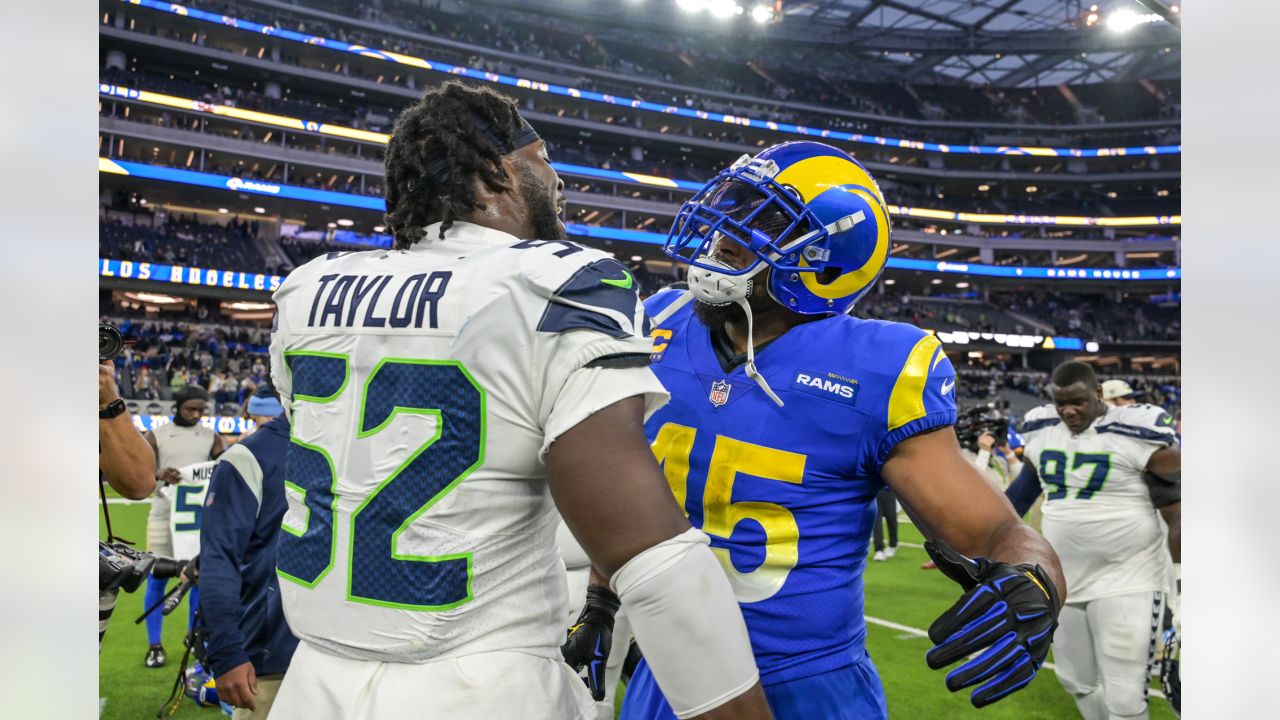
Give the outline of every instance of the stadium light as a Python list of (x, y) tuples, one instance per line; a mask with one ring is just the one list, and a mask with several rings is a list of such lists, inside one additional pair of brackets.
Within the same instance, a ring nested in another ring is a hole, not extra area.
[(718, 18), (725, 19), (732, 17), (740, 7), (732, 0), (707, 0), (706, 5), (712, 15)]
[(676, 0), (677, 7), (682, 10), (688, 12), (696, 12), (702, 10), (704, 6), (703, 0)]
[(751, 12), (751, 19), (758, 24), (764, 24), (768, 22), (772, 19), (773, 13), (772, 8), (766, 5), (756, 5)]
[(1146, 24), (1163, 21), (1162, 17), (1156, 13), (1140, 14), (1126, 8), (1111, 13), (1106, 19), (1107, 28), (1113, 32), (1123, 33), (1140, 24)]
[(185, 301), (181, 298), (163, 294), (143, 292), (133, 294), (134, 298), (141, 301), (156, 304), (177, 304)]
[(355, 224), (353, 220), (343, 218), (335, 220), (338, 226), (345, 227), (351, 227)]

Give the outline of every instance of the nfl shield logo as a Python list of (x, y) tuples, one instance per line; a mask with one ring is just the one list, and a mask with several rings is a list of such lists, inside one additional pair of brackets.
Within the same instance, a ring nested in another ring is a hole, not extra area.
[(722, 406), (727, 402), (731, 388), (730, 384), (722, 380), (713, 382), (709, 397), (710, 402), (717, 407)]

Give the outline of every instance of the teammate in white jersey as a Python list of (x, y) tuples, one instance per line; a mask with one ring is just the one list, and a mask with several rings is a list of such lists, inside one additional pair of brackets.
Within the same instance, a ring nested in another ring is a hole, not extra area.
[(1168, 602), (1177, 617), (1177, 591), (1165, 598), (1180, 573), (1180, 453), (1171, 417), (1161, 408), (1143, 403), (1120, 407), (1106, 405), (1094, 371), (1085, 363), (1067, 362), (1053, 372), (1050, 389), (1053, 401), (1026, 414), (1021, 432), (1025, 439), (1024, 469), (1009, 494), (1021, 514), (1040, 491), (1021, 492), (1037, 479), (1046, 496), (1043, 508), (1042, 531), (1060, 557), (1070, 593), (1053, 640), (1058, 678), (1086, 719), (1147, 718), (1147, 684), (1164, 602)]
[[(172, 421), (147, 432), (145, 438), (155, 452), (157, 488), (152, 496), (148, 519), (148, 551), (163, 557), (174, 557), (174, 547), (171, 526), (175, 490), (171, 486), (182, 481), (180, 468), (217, 458), (224, 450), (222, 439), (215, 431), (199, 423), (207, 411), (208, 393), (198, 386), (187, 385), (174, 394), (175, 403)], [(159, 611), (148, 614), (146, 621), (149, 646), (144, 663), (147, 668), (162, 668), (167, 663), (167, 654), (161, 643), (163, 616)], [(145, 607), (152, 607), (165, 596), (168, 581), (148, 577), (144, 600)], [(189, 606), (194, 609), (196, 595)]]
[(289, 504), (276, 556), (284, 609), (300, 644), (272, 711), (272, 719), (506, 718), (559, 720), (594, 716), (586, 687), (560, 656), (567, 605), (564, 568), (554, 539), (561, 516), (628, 608), (647, 656), (680, 700), (683, 717), (769, 717), (746, 632), (730, 588), (700, 532), (692, 529), (674, 501), (642, 432), (643, 418), (667, 398), (648, 366), (647, 322), (631, 274), (607, 254), (567, 242), (558, 214), (563, 184), (550, 165), (546, 147), (507, 97), (450, 81), (402, 113), (386, 152), (387, 226), (396, 238), (396, 250), (328, 254), (294, 270), (274, 296), (278, 312), (271, 346), (272, 376), (293, 426), (285, 482)]
[[(170, 514), (169, 525), (171, 539), (172, 557), (179, 560), (191, 560), (200, 554), (200, 532), (204, 503), (216, 461), (210, 460), (178, 468), (181, 480), (168, 488), (173, 492), (173, 507)], [(197, 605), (193, 601), (192, 608)]]

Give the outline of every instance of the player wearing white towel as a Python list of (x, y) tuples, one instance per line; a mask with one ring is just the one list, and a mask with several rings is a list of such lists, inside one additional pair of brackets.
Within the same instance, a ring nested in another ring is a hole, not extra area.
[(1147, 684), (1164, 602), (1168, 602), (1177, 618), (1177, 591), (1166, 597), (1180, 571), (1180, 453), (1171, 417), (1161, 408), (1143, 403), (1120, 407), (1104, 404), (1102, 390), (1090, 365), (1070, 361), (1053, 371), (1050, 390), (1054, 402), (1028, 412), (1021, 430), (1026, 442), (1024, 470), (1008, 493), (1022, 512), (1036, 496), (1021, 491), (1037, 479), (1045, 495), (1042, 531), (1060, 557), (1070, 593), (1054, 637), (1054, 657), (1060, 682), (1073, 696), (1085, 720), (1147, 717)]
[[(183, 475), (179, 469), (216, 458), (225, 450), (222, 439), (216, 432), (200, 423), (208, 408), (208, 392), (198, 386), (187, 385), (174, 394), (174, 412), (172, 421), (147, 432), (145, 438), (156, 454), (157, 488), (152, 496), (148, 519), (148, 551), (163, 557), (173, 557), (175, 552), (171, 527), (171, 519), (176, 491), (172, 486), (182, 481)], [(167, 654), (161, 643), (163, 616), (159, 611), (148, 614), (146, 621), (149, 646), (144, 662), (147, 668), (159, 668), (167, 663)], [(145, 607), (152, 607), (164, 597), (168, 581), (148, 577), (144, 599)]]
[(272, 710), (272, 719), (513, 718), (527, 720), (595, 717), (586, 687), (560, 656), (568, 600), (565, 575), (554, 537), (561, 517), (627, 607), (657, 676), (678, 699), (682, 717), (768, 718), (744, 622), (705, 535), (692, 529), (675, 503), (642, 432), (643, 418), (667, 397), (648, 368), (647, 323), (632, 274), (606, 254), (568, 242), (558, 214), (563, 185), (550, 165), (545, 145), (510, 100), (490, 90), (451, 82), (430, 91), (399, 118), (386, 154), (387, 226), (397, 240), (395, 250), (328, 254), (294, 270), (274, 296), (278, 308), (271, 348), (272, 376), (293, 426), (285, 480), (288, 505), (276, 559), (285, 614), (301, 641)]

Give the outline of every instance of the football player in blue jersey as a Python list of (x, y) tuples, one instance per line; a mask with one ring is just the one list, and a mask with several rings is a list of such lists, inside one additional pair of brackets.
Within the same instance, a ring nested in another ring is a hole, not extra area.
[[(911, 511), (929, 540), (926, 547), (942, 571), (962, 586), (964, 595), (928, 629), (935, 646), (925, 658), (934, 669), (977, 655), (945, 676), (949, 690), (975, 687), (970, 700), (980, 708), (1030, 683), (1045, 658), (1066, 588), (1057, 557), (1044, 539), (1024, 525), (998, 491), (964, 458), (955, 435), (954, 371), (936, 337), (907, 324), (857, 319), (848, 312), (882, 274), (890, 246), (889, 218), (881, 193), (869, 173), (845, 152), (825, 144), (803, 141), (776, 145), (723, 171), (680, 209), (666, 244), (666, 253), (690, 265), (688, 292), (663, 291), (645, 303), (653, 324), (652, 367), (672, 399), (646, 421), (646, 432), (674, 494), (693, 524), (707, 533), (742, 607), (767, 698), (777, 718), (879, 718), (888, 715), (878, 674), (866, 652), (862, 581), (878, 492), (887, 485)], [(675, 717), (642, 660), (629, 685), (621, 714), (624, 720), (654, 720)], [(571, 664), (590, 663), (580, 639), (565, 646)]]

